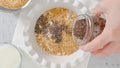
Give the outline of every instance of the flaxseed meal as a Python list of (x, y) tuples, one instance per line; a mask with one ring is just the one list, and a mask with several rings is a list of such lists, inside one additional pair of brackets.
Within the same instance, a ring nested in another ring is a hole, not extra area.
[(78, 50), (79, 46), (79, 45), (74, 42), (72, 38), (72, 25), (77, 15), (76, 13), (66, 8), (62, 8), (58, 7), (60, 8), (54, 8), (47, 11), (42, 14), (39, 18), (36, 24), (35, 28), (35, 32), (36, 42), (37, 42), (39, 47), (40, 47), (45, 51), (50, 54), (54, 55), (58, 55), (62, 56), (65, 55), (69, 55), (73, 53), (77, 50)]
[(0, 6), (5, 7), (3, 8), (15, 9), (19, 8), (26, 4), (28, 1), (29, 0), (0, 0)]

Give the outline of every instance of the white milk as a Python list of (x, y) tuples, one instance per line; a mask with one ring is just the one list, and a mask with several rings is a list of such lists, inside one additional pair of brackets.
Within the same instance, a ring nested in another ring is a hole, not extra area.
[(19, 67), (21, 60), (21, 56), (18, 50), (13, 46), (9, 44), (4, 44), (0, 45), (0, 68), (19, 68)]

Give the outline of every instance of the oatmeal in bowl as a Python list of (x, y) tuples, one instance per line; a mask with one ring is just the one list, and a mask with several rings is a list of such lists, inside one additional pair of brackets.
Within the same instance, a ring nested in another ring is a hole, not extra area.
[[(73, 39), (72, 34), (72, 30), (73, 24), (77, 16), (82, 13), (86, 13), (87, 11), (86, 7), (81, 4), (78, 0), (42, 0), (38, 0), (34, 7), (29, 9), (31, 10), (23, 11), (21, 14), (18, 27), (19, 26), (21, 26), (23, 28), (17, 27), (16, 34), (14, 34), (20, 37), (18, 38), (13, 39), (16, 41), (16, 39), (20, 41), (18, 44), (24, 45), (24, 49), (32, 59), (44, 66), (50, 68), (74, 68), (75, 66), (79, 66), (76, 64), (80, 64), (79, 68), (86, 68), (88, 60), (89, 60), (89, 54), (82, 51), (79, 47), (80, 47)], [(44, 2), (39, 2), (42, 1)]]
[(78, 50), (79, 46), (79, 45), (74, 42), (72, 38), (72, 24), (73, 24), (75, 19), (77, 16), (77, 14), (71, 10), (70, 10), (66, 8), (60, 7), (56, 7), (58, 8), (53, 8), (48, 10), (41, 15), (37, 21), (36, 25), (35, 26), (35, 35), (36, 41), (39, 47), (40, 47), (45, 51), (50, 54), (55, 55), (61, 55), (59, 56), (69, 55), (73, 53), (77, 50)]

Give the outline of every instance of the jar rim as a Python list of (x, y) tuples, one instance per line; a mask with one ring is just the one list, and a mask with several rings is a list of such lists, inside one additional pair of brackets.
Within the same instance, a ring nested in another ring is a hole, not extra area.
[[(92, 15), (94, 14), (88, 15), (90, 14), (81, 14), (79, 15), (78, 16), (73, 24), (72, 31), (73, 40), (78, 43), (78, 44), (83, 45), (90, 41), (92, 36), (93, 28), (93, 22), (91, 16)], [(79, 39), (75, 37), (74, 32), (74, 30), (73, 30), (75, 26), (76, 22), (76, 21), (81, 20), (84, 19), (86, 20), (85, 24), (86, 22), (86, 27), (85, 34), (83, 38), (84, 39)]]

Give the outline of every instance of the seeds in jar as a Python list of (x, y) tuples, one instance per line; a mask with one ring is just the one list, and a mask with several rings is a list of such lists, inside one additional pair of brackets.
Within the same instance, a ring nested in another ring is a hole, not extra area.
[(15, 9), (19, 8), (25, 5), (28, 1), (29, 0), (0, 0), (0, 6), (5, 7), (3, 8)]
[(84, 19), (80, 19), (82, 20), (77, 20), (73, 29), (73, 34), (76, 38), (81, 39), (83, 39), (85, 35), (86, 31), (87, 23), (86, 25), (86, 20)]
[(79, 49), (79, 45), (74, 42), (72, 38), (72, 25), (77, 15), (76, 13), (66, 8), (59, 7), (57, 8), (53, 8), (48, 10), (42, 14), (36, 23), (35, 29), (35, 33), (36, 41), (39, 47), (43, 49), (43, 50), (49, 54), (54, 55), (61, 55), (59, 56), (69, 55), (73, 53)]
[(73, 26), (73, 37), (77, 38), (75, 40), (75, 41), (78, 40), (83, 41), (80, 43), (81, 42), (77, 41), (80, 45), (81, 43), (83, 44), (84, 44), (92, 40), (97, 36), (100, 34), (101, 34), (101, 33), (104, 29), (106, 20), (104, 18), (93, 16), (89, 16), (89, 19), (86, 18), (77, 20), (76, 22), (75, 20), (75, 24)]

